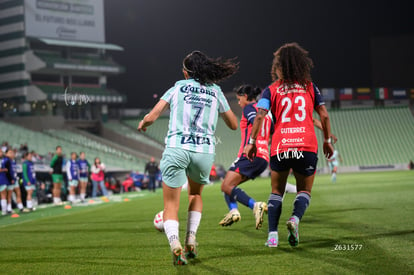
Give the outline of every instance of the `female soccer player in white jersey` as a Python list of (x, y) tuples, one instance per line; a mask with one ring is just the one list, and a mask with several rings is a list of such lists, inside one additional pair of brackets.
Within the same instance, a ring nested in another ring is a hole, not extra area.
[(314, 129), (313, 109), (319, 114), (325, 140), (323, 146), (324, 155), (329, 158), (333, 153), (331, 133), (329, 116), (318, 88), (311, 82), (310, 70), (312, 66), (312, 61), (308, 56), (308, 52), (295, 43), (291, 43), (282, 46), (275, 53), (271, 72), (274, 82), (264, 90), (262, 96), (257, 105), (259, 110), (254, 121), (250, 140), (244, 151), (250, 160), (256, 153), (256, 138), (266, 115), (270, 109), (275, 119), (275, 131), (272, 138), (270, 166), (272, 191), (268, 201), (268, 211), (269, 231), (266, 246), (273, 247), (278, 247), (278, 225), (282, 207), (282, 200), (289, 171), (293, 169), (297, 187), (297, 194), (292, 215), (287, 223), (288, 231), (288, 241), (291, 246), (297, 246), (299, 242), (298, 225), (310, 202), (312, 188), (316, 170), (318, 145)]
[[(138, 129), (143, 131), (154, 122), (165, 109), (170, 108), (170, 117), (169, 128), (166, 139), (166, 146), (160, 164), (163, 180), (164, 216), (164, 229), (169, 242), (173, 256), (173, 263), (179, 265), (187, 264), (187, 258), (193, 258), (197, 255), (196, 242), (196, 233), (201, 219), (202, 205), (201, 193), (204, 185), (209, 183), (209, 174), (214, 161), (216, 140), (214, 136), (219, 113), (229, 128), (236, 131), (238, 122), (225, 97), (217, 83), (233, 75), (238, 70), (238, 65), (232, 60), (227, 60), (220, 58), (211, 58), (199, 51), (194, 51), (183, 59), (183, 72), (185, 79), (178, 82), (164, 94), (160, 100), (139, 124)], [(184, 252), (179, 239), (179, 231), (178, 212), (182, 185), (188, 180), (189, 199), (188, 218)]]

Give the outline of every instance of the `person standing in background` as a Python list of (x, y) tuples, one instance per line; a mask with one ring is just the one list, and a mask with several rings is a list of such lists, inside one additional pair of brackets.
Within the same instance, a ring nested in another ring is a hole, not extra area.
[(100, 160), (97, 156), (95, 159), (94, 165), (91, 168), (91, 178), (93, 187), (92, 192), (92, 197), (96, 197), (97, 193), (98, 185), (100, 186), (103, 196), (108, 196), (108, 192), (105, 186), (104, 181), (104, 176), (105, 166)]
[(20, 187), (18, 182), (17, 171), (17, 165), (15, 160), (15, 156), (16, 154), (14, 150), (10, 149), (8, 149), (6, 153), (6, 157), (8, 157), (10, 162), (10, 167), (9, 171), (11, 178), (11, 179), (10, 183), (7, 188), (8, 192), (8, 197), (7, 202), (8, 200), (7, 209), (8, 213), (13, 213), (12, 206), (12, 197), (13, 191), (14, 191), (16, 195), (16, 199), (17, 207), (19, 208), (20, 212), (29, 212), (24, 208), (21, 197), (21, 192)]
[(79, 180), (79, 167), (77, 161), (77, 155), (74, 151), (71, 154), (71, 159), (67, 161), (66, 166), (66, 172), (68, 180), (69, 190), (69, 195), (68, 199), (71, 204), (75, 203), (76, 197), (76, 190), (78, 186)]
[(147, 163), (145, 169), (145, 174), (148, 175), (149, 179), (148, 190), (154, 192), (155, 192), (156, 188), (156, 176), (159, 170), (158, 164), (155, 162), (155, 158), (153, 157), (151, 157), (150, 162)]
[(62, 147), (57, 145), (56, 149), (56, 153), (53, 157), (51, 161), (50, 167), (54, 170), (52, 171), (53, 193), (53, 201), (54, 205), (62, 205), (61, 196), (61, 188), (63, 181), (63, 173), (62, 168), (63, 164)]
[(32, 161), (32, 155), (29, 151), (24, 154), (24, 161), (22, 165), (22, 170), (23, 184), (27, 193), (26, 201), (26, 205), (29, 211), (33, 211), (36, 209), (33, 207), (32, 196), (33, 192), (36, 188), (36, 175), (33, 162)]
[(88, 178), (90, 169), (90, 165), (88, 161), (85, 158), (85, 154), (84, 152), (80, 152), (80, 157), (77, 161), (79, 168), (79, 173), (80, 193), (80, 198), (82, 203), (85, 201)]

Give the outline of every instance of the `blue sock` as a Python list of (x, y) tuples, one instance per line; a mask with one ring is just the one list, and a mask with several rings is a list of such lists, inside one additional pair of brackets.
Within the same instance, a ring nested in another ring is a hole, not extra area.
[(294, 202), (294, 207), (292, 215), (297, 217), (300, 221), (310, 203), (310, 200), (311, 198), (309, 194), (305, 192), (302, 192), (298, 193)]
[(225, 193), (224, 192), (224, 197), (230, 211), (233, 209), (237, 209), (238, 207), (237, 202)]
[(253, 209), (255, 201), (250, 197), (242, 190), (236, 187), (235, 186), (232, 190), (230, 197), (235, 200), (252, 209)]
[(271, 193), (268, 200), (268, 216), (269, 232), (276, 231), (278, 231), (278, 225), (282, 209), (282, 201), (283, 197), (282, 196), (277, 194)]

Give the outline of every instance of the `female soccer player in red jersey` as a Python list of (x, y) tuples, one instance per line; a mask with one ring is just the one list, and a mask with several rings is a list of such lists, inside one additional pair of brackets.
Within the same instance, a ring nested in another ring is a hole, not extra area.
[(324, 155), (328, 158), (333, 154), (331, 133), (329, 116), (318, 88), (311, 82), (310, 70), (313, 65), (312, 61), (308, 56), (308, 52), (295, 43), (290, 43), (282, 46), (275, 52), (271, 72), (274, 82), (264, 90), (262, 96), (257, 105), (259, 110), (256, 116), (249, 141), (244, 150), (244, 152), (251, 161), (257, 152), (256, 140), (269, 109), (275, 118), (275, 131), (272, 138), (270, 166), (272, 191), (268, 201), (268, 214), (269, 228), (268, 239), (265, 245), (272, 247), (278, 247), (278, 224), (282, 207), (282, 199), (290, 169), (293, 169), (297, 187), (297, 194), (292, 215), (287, 223), (288, 233), (288, 240), (291, 246), (298, 246), (299, 240), (298, 225), (309, 204), (316, 170), (318, 146), (313, 124), (313, 109), (317, 112), (320, 117), (325, 140), (323, 146)]
[(237, 186), (246, 181), (257, 177), (267, 168), (269, 159), (268, 142), (273, 125), (270, 116), (266, 116), (261, 131), (259, 132), (257, 145), (258, 147), (257, 154), (253, 161), (249, 161), (243, 153), (243, 150), (249, 139), (252, 126), (257, 112), (256, 101), (257, 97), (261, 92), (260, 88), (255, 88), (249, 85), (243, 85), (235, 89), (239, 105), (243, 108), (240, 124), (241, 136), (241, 143), (238, 155), (236, 160), (232, 165), (226, 175), (222, 183), (221, 188), (224, 193), (225, 200), (230, 210), (219, 223), (221, 226), (228, 226), (242, 219), (238, 210), (237, 201), (252, 209), (256, 222), (256, 230), (262, 226), (263, 219), (263, 215), (267, 210), (267, 206), (265, 202), (257, 202)]

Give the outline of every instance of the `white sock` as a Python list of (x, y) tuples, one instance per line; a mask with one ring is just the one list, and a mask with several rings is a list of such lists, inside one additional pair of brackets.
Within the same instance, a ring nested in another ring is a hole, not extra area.
[(69, 195), (68, 199), (70, 202), (74, 202), (75, 200), (75, 195)]
[(296, 186), (289, 183), (287, 183), (286, 186), (285, 193), (297, 193), (297, 191)]
[(175, 220), (166, 220), (164, 223), (164, 227), (165, 233), (170, 244), (171, 247), (172, 243), (176, 240), (179, 241), (179, 222)]
[(17, 205), (19, 209), (23, 209), (24, 207), (22, 203), (18, 203)]
[(1, 202), (2, 212), (3, 214), (7, 214), (7, 201), (6, 199), (2, 199)]
[(12, 207), (11, 203), (9, 204), (7, 204), (7, 211), (10, 212), (12, 211)]
[(53, 201), (55, 204), (60, 202), (60, 198), (56, 197), (53, 197)]
[(28, 208), (33, 208), (33, 205), (32, 200), (28, 200), (26, 201), (27, 207)]
[(81, 193), (80, 196), (81, 200), (85, 200), (86, 194), (85, 193)]
[(202, 213), (197, 211), (190, 211), (188, 212), (187, 231), (187, 236), (190, 235), (194, 235), (194, 238), (196, 234), (201, 220)]

